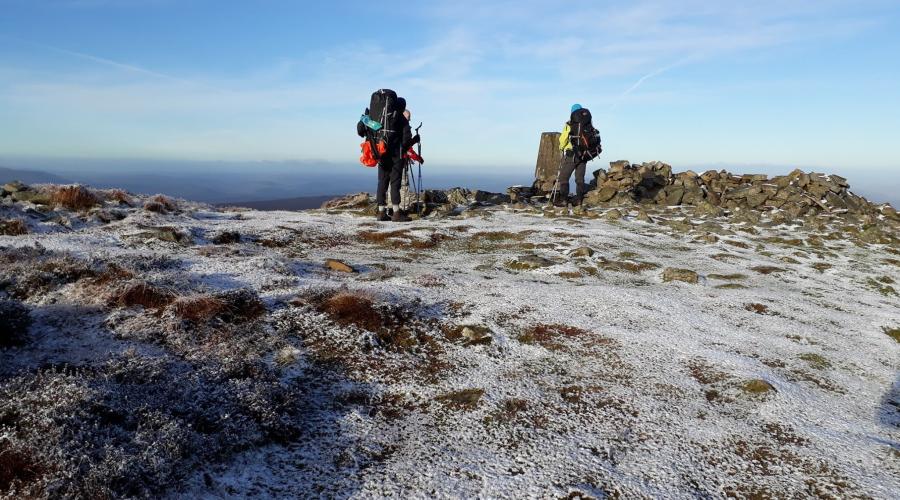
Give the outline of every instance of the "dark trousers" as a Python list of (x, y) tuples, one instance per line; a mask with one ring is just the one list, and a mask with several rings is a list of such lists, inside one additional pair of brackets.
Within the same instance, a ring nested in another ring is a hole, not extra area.
[(406, 162), (402, 157), (399, 151), (389, 151), (382, 155), (378, 164), (378, 190), (376, 194), (376, 202), (377, 206), (387, 206), (386, 200), (388, 187), (390, 186), (391, 204), (399, 206), (401, 198), (400, 194), (401, 184), (401, 179)]
[(558, 200), (564, 200), (568, 197), (569, 191), (569, 180), (573, 172), (575, 173), (576, 191), (576, 202), (580, 202), (586, 191), (585, 177), (587, 161), (581, 160), (576, 160), (574, 156), (565, 155), (561, 164), (559, 177)]

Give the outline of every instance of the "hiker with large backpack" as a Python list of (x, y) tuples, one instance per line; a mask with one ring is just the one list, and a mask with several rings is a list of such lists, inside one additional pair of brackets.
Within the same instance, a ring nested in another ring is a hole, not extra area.
[(585, 178), (587, 162), (599, 156), (602, 151), (600, 134), (593, 126), (590, 111), (579, 104), (574, 104), (571, 108), (570, 120), (566, 123), (559, 140), (559, 148), (563, 155), (558, 173), (555, 197), (551, 201), (557, 206), (566, 206), (568, 202), (569, 188), (569, 179), (575, 172), (576, 192), (574, 206), (581, 206), (586, 190)]
[[(369, 106), (357, 125), (357, 133), (366, 140), (361, 145), (362, 151), (361, 162), (367, 166), (378, 166), (378, 189), (376, 193), (377, 219), (382, 221), (407, 222), (411, 220), (401, 209), (401, 180), (407, 161), (403, 153), (420, 140), (418, 134), (413, 138), (408, 119), (403, 115), (406, 108), (406, 101), (390, 89), (380, 89), (372, 94)], [(389, 187), (393, 214), (388, 215), (387, 206), (387, 193)]]

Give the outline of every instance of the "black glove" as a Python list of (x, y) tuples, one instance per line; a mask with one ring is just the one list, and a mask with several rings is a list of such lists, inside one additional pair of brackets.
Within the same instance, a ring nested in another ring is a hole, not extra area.
[(419, 134), (416, 134), (415, 136), (410, 139), (407, 143), (403, 144), (403, 149), (402, 149), (404, 152), (414, 145), (420, 142), (420, 138)]

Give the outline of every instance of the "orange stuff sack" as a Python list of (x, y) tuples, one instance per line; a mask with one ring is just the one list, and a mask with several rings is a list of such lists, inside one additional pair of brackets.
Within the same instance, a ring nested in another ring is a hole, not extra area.
[(364, 141), (361, 145), (361, 150), (360, 163), (367, 167), (374, 167), (377, 165), (378, 161), (373, 151), (372, 146), (370, 141)]

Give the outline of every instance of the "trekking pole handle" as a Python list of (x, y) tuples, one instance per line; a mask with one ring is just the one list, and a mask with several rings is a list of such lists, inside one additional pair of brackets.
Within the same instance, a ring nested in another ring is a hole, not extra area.
[(415, 132), (418, 134), (420, 128), (421, 128), (423, 124), (424, 123), (420, 122), (419, 126), (415, 128)]

